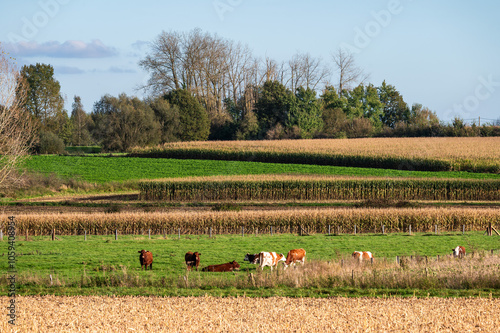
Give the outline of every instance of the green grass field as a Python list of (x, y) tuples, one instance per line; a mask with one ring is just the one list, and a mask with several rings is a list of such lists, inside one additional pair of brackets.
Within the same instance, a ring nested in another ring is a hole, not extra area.
[(461, 172), (431, 172), (362, 168), (341, 167), (295, 164), (286, 164), (251, 162), (203, 160), (184, 160), (153, 158), (89, 156), (68, 156), (40, 155), (34, 156), (24, 162), (24, 169), (45, 173), (53, 173), (62, 177), (77, 177), (89, 182), (105, 183), (105, 182), (180, 177), (226, 175), (291, 174), (307, 174), (378, 177), (427, 178), (452, 178), (475, 179), (500, 179), (500, 174), (488, 174)]
[[(16, 244), (18, 285), (19, 294), (98, 294), (103, 293), (122, 294), (189, 295), (193, 294), (256, 295), (303, 295), (322, 296), (315, 288), (291, 288), (285, 285), (278, 286), (274, 289), (234, 287), (235, 279), (246, 280), (247, 273), (259, 274), (255, 266), (243, 261), (245, 254), (263, 251), (273, 251), (285, 253), (292, 248), (304, 248), (307, 252), (307, 263), (345, 259), (350, 262), (350, 254), (355, 250), (370, 250), (379, 262), (384, 258), (389, 262), (394, 262), (397, 256), (419, 255), (432, 257), (448, 255), (459, 244), (465, 246), (468, 252), (498, 249), (500, 244), (497, 237), (487, 237), (478, 232), (471, 232), (464, 235), (460, 233), (445, 233), (438, 235), (421, 233), (412, 235), (402, 234), (323, 235), (301, 236), (287, 234), (258, 236), (217, 236), (213, 238), (206, 236), (182, 236), (179, 241), (176, 235), (169, 235), (166, 240), (162, 236), (154, 235), (151, 240), (146, 236), (119, 235), (119, 239), (115, 241), (113, 236), (98, 236), (88, 235), (85, 242), (83, 236), (58, 236), (59, 240), (50, 241), (48, 237), (34, 237), (29, 241), (18, 240)], [(221, 273), (191, 272), (192, 278), (205, 286), (181, 290), (176, 286), (185, 274), (184, 254), (188, 251), (197, 251), (202, 254), (200, 268), (212, 264), (224, 263), (235, 260), (242, 266), (239, 273)], [(142, 249), (150, 250), (154, 255), (153, 271), (141, 271), (137, 251)], [(7, 271), (7, 242), (3, 241), (0, 248), (3, 258), (0, 264), (0, 270)], [(352, 293), (362, 295), (367, 292), (354, 288), (339, 288), (328, 293)], [(375, 294), (392, 293), (384, 288), (376, 288)], [(49, 274), (53, 276), (54, 286), (49, 284)], [(418, 294), (425, 295), (429, 290), (417, 290)], [(1, 291), (5, 292), (7, 283), (2, 283)], [(472, 291), (463, 291), (462, 295), (467, 295)], [(443, 295), (454, 295), (454, 290)]]

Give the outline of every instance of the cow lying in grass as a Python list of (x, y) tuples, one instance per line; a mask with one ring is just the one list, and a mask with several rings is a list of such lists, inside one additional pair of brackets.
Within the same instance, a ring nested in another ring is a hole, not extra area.
[(187, 268), (188, 272), (190, 270), (194, 267), (196, 267), (197, 272), (198, 271), (198, 267), (200, 262), (200, 258), (198, 257), (202, 254), (201, 253), (195, 252), (194, 253), (190, 251), (185, 254), (185, 261)]
[(371, 252), (365, 251), (357, 251), (353, 252), (352, 256), (355, 260), (359, 260), (359, 262), (362, 262), (364, 260), (370, 260), (374, 258)]
[(456, 248), (452, 250), (453, 252), (453, 256), (456, 257), (463, 258), (465, 256), (466, 252), (465, 248), (462, 246), (457, 246)]
[(286, 260), (284, 263), (284, 269), (285, 269), (289, 266), (294, 266), (296, 262), (301, 262), (303, 266), (305, 262), (306, 251), (305, 250), (301, 248), (302, 249), (294, 249), (289, 251), (287, 255)]
[(277, 265), (279, 261), (285, 261), (285, 258), (283, 254), (279, 254), (275, 252), (261, 252), (259, 255), (259, 267), (263, 270), (265, 266), (270, 266), (272, 272), (273, 267)]
[(141, 266), (141, 270), (143, 270), (145, 265), (146, 269), (147, 271), (148, 269), (148, 265), (151, 271), (152, 270), (153, 256), (151, 252), (144, 250), (142, 250), (137, 252), (141, 254), (140, 255), (139, 258)]
[(239, 270), (240, 266), (236, 261), (233, 261), (228, 263), (216, 265), (211, 265), (203, 268), (202, 271), (215, 272), (230, 272), (234, 270)]
[(247, 253), (245, 256), (244, 261), (248, 261), (251, 264), (258, 264), (260, 262), (259, 259), (259, 255), (260, 253), (255, 254), (251, 254)]

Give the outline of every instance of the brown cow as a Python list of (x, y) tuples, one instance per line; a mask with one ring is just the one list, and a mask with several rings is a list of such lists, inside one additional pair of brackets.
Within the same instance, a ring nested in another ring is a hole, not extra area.
[(465, 256), (466, 252), (465, 248), (462, 246), (457, 246), (456, 248), (452, 250), (453, 252), (453, 256), (456, 257), (463, 258)]
[(194, 267), (196, 267), (197, 272), (198, 271), (198, 267), (200, 262), (200, 258), (198, 257), (202, 254), (201, 253), (195, 252), (194, 253), (190, 251), (185, 254), (185, 260), (187, 268), (188, 271), (192, 269)]
[(372, 253), (368, 251), (357, 251), (353, 252), (352, 256), (355, 260), (359, 260), (359, 262), (363, 261), (364, 260), (370, 260), (374, 258)]
[(294, 249), (289, 251), (287, 255), (286, 260), (284, 263), (284, 269), (291, 265), (295, 265), (296, 262), (301, 262), (303, 266), (305, 262), (306, 251), (304, 249), (300, 248), (301, 249)]
[(215, 272), (229, 272), (234, 270), (238, 270), (241, 266), (235, 261), (233, 261), (228, 263), (216, 265), (211, 265), (203, 268), (202, 271)]
[(152, 270), (153, 256), (151, 252), (145, 250), (138, 251), (139, 254), (140, 252), (139, 260), (140, 258), (141, 270), (145, 269), (144, 268), (145, 265), (146, 269), (147, 271), (148, 269), (148, 265), (151, 271)]

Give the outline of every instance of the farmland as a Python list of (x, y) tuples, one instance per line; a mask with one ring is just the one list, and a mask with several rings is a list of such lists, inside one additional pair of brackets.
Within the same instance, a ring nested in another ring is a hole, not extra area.
[[(52, 242), (49, 236), (29, 236), (27, 241), (21, 236), (17, 242), (17, 288), (20, 295), (52, 294), (63, 295), (105, 295), (109, 294), (122, 295), (195, 296), (205, 295), (222, 296), (303, 296), (322, 297), (346, 295), (371, 296), (395, 295), (404, 296), (460, 296), (499, 295), (498, 267), (500, 260), (497, 238), (482, 236), (482, 232), (440, 232), (437, 236), (433, 233), (414, 233), (410, 236), (402, 233), (383, 234), (319, 234), (304, 236), (293, 234), (281, 234), (211, 235), (183, 235), (179, 238), (177, 234), (157, 235), (119, 235), (117, 240), (112, 236), (93, 235), (59, 236)], [(281, 267), (271, 273), (268, 268), (262, 272), (256, 266), (243, 261), (244, 253), (254, 253), (265, 249), (286, 253), (290, 248), (307, 248), (306, 266), (284, 271)], [(185, 272), (184, 254), (189, 250), (201, 252), (201, 267), (237, 260), (241, 266), (240, 271), (233, 273)], [(375, 255), (374, 264), (359, 265), (349, 257), (354, 249), (370, 249)], [(153, 271), (141, 271), (137, 252), (141, 248), (154, 253)], [(457, 243), (465, 245), (469, 254), (464, 260), (450, 258), (449, 254)], [(0, 288), (5, 292), (8, 284), (3, 281)], [(7, 261), (2, 261), (0, 268), (6, 270)], [(396, 263), (396, 256), (400, 256), (400, 264)]]
[[(113, 331), (137, 331), (160, 332), (170, 331), (225, 332), (229, 330), (237, 332), (269, 332), (300, 331), (304, 330), (320, 332), (381, 332), (385, 331), (426, 332), (454, 331), (467, 332), (477, 331), (496, 332), (500, 324), (500, 303), (499, 299), (477, 298), (424, 298), (420, 299), (412, 298), (340, 298), (318, 299), (274, 297), (270, 298), (258, 298), (236, 297), (223, 298), (205, 297), (172, 297), (168, 298), (134, 297), (73, 297), (35, 296), (37, 297), (18, 297), (20, 312), (16, 325), (20, 332), (55, 332), (85, 330), (102, 332)], [(266, 320), (262, 320), (258, 317), (242, 315), (254, 312), (265, 308)], [(9, 328), (6, 321), (0, 321), (0, 330), (7, 332)], [(2, 296), (0, 302), (5, 305), (9, 300)], [(296, 318), (300, 313), (300, 321)], [(147, 313), (147, 320), (143, 319)], [(47, 313), (53, 314), (50, 318)]]

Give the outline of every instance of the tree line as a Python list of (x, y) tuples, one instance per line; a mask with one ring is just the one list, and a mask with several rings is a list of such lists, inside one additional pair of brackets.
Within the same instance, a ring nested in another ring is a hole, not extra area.
[(500, 134), (498, 126), (467, 126), (457, 117), (450, 126), (441, 123), (434, 112), (420, 104), (407, 105), (397, 88), (383, 81), (378, 87), (367, 82), (368, 76), (356, 65), (353, 55), (341, 49), (331, 54), (330, 64), (307, 53), (297, 53), (288, 61), (278, 62), (269, 58), (257, 59), (248, 47), (222, 37), (196, 29), (189, 32), (162, 32), (151, 44), (150, 53), (138, 64), (151, 74), (145, 87), (149, 97), (141, 99), (123, 94), (117, 96), (103, 95), (89, 113), (84, 110), (80, 97), (75, 96), (70, 114), (65, 110), (59, 82), (55, 80), (53, 66), (46, 64), (23, 66), (21, 76), (29, 86), (24, 105), (37, 124), (39, 138), (36, 150), (42, 153), (62, 150), (69, 145), (77, 146), (98, 145), (109, 151), (125, 151), (134, 146), (154, 145), (172, 141), (325, 138), (345, 138), (379, 136), (487, 136)]

